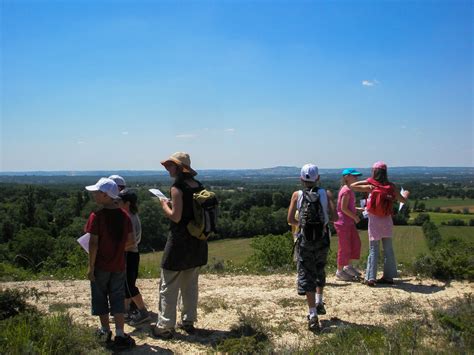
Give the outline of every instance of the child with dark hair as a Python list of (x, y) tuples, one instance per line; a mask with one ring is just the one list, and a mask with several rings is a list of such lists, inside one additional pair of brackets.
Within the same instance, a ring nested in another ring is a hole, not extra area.
[[(124, 189), (119, 194), (120, 200), (119, 204), (122, 209), (126, 211), (131, 220), (133, 229), (134, 243), (127, 246), (125, 250), (126, 252), (126, 276), (125, 291), (126, 295), (125, 302), (125, 308), (128, 316), (129, 324), (133, 326), (146, 322), (150, 320), (150, 316), (139, 290), (136, 285), (136, 282), (138, 275), (140, 256), (138, 249), (138, 245), (141, 240), (141, 223), (138, 215), (137, 194), (129, 189)], [(133, 301), (137, 308), (137, 313), (131, 314), (130, 307)]]
[[(352, 183), (350, 186), (354, 191), (365, 192), (369, 193), (367, 204), (368, 219), (369, 253), (365, 278), (365, 282), (368, 286), (372, 287), (378, 284), (394, 284), (393, 280), (397, 275), (397, 266), (392, 244), (393, 226), (392, 214), (393, 212), (393, 203), (397, 200), (400, 202), (405, 203), (410, 191), (406, 190), (403, 197), (393, 183), (388, 181), (387, 166), (383, 161), (379, 161), (373, 164), (372, 171), (372, 177), (365, 180)], [(383, 275), (381, 279), (376, 279), (380, 240), (382, 243), (383, 247), (384, 263)], [(376, 201), (379, 206), (374, 206)]]
[(85, 227), (85, 232), (90, 233), (88, 277), (91, 283), (91, 292), (92, 314), (99, 316), (101, 327), (98, 334), (105, 336), (107, 343), (111, 343), (112, 334), (109, 323), (109, 312), (115, 317), (116, 335), (114, 341), (115, 349), (126, 349), (134, 346), (135, 342), (129, 335), (124, 333), (124, 306), (125, 294), (124, 290), (125, 278), (125, 248), (128, 243), (133, 243), (132, 227), (130, 219), (124, 211), (118, 207), (116, 202), (119, 192), (117, 185), (112, 179), (102, 178), (94, 185), (86, 186), (86, 190), (91, 191), (95, 202), (103, 208), (98, 211), (91, 213)]

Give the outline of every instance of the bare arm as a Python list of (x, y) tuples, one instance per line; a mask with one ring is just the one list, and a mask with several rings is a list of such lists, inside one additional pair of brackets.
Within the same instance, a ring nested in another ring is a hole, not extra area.
[(171, 187), (171, 204), (166, 200), (160, 200), (163, 210), (167, 218), (178, 224), (181, 219), (183, 207), (183, 196), (182, 191), (175, 187)]
[(91, 281), (95, 281), (94, 270), (98, 247), (98, 235), (92, 234), (91, 234), (89, 242), (89, 262), (87, 275), (89, 280)]
[(357, 223), (361, 220), (360, 219), (357, 214), (352, 212), (348, 207), (349, 201), (349, 195), (348, 197), (346, 193), (345, 195), (342, 196), (341, 205), (341, 211), (346, 215), (352, 219), (353, 219), (355, 223)]
[(298, 191), (295, 191), (292, 196), (291, 198), (290, 205), (288, 210), (288, 214), (287, 218), (288, 224), (292, 225), (293, 226), (298, 226), (299, 222), (296, 220), (295, 215), (297, 208)]
[(326, 190), (328, 201), (328, 206), (329, 220), (333, 222), (334, 221), (337, 219), (336, 207), (334, 201), (332, 192), (330, 190)]
[(367, 180), (361, 180), (363, 181), (358, 181), (354, 183), (351, 184), (350, 187), (353, 191), (362, 192), (369, 192), (369, 193), (373, 190), (374, 186), (367, 182)]
[(125, 251), (128, 251), (132, 249), (136, 246), (136, 242), (134, 236), (135, 235), (131, 232), (127, 234), (127, 239), (125, 247)]

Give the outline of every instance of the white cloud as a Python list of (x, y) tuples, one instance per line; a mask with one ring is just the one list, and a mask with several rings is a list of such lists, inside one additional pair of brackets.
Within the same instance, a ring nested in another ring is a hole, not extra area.
[(228, 128), (223, 131), (233, 133), (236, 131), (235, 128)]
[(175, 136), (176, 138), (183, 139), (189, 139), (197, 137), (197, 135), (195, 134), (189, 134), (183, 133), (185, 134), (179, 134)]
[(373, 80), (364, 80), (362, 81), (362, 85), (365, 86), (372, 87), (377, 85), (380, 83), (375, 79)]
[(77, 141), (77, 144), (85, 144), (85, 142), (83, 141)]
[(404, 125), (401, 126), (402, 129), (406, 129), (408, 127)]
[(122, 135), (127, 135), (130, 133), (128, 131), (124, 131), (123, 130)]

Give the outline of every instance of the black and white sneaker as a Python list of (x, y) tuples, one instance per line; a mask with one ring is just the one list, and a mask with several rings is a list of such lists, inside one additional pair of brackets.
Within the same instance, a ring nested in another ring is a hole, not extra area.
[(316, 304), (316, 311), (318, 315), (324, 315), (326, 314), (326, 310), (324, 304), (324, 302), (323, 302)]
[(136, 326), (146, 322), (150, 322), (151, 320), (151, 318), (148, 311), (146, 310), (141, 310), (143, 311), (138, 311), (138, 313), (132, 317), (133, 318), (129, 321), (129, 325), (134, 326)]
[(104, 343), (107, 345), (113, 344), (112, 343), (112, 331), (110, 330), (106, 331), (100, 328), (99, 328), (96, 333), (97, 337), (99, 338), (99, 342)]
[(308, 329), (313, 332), (319, 332), (320, 330), (319, 321), (317, 315), (308, 315)]

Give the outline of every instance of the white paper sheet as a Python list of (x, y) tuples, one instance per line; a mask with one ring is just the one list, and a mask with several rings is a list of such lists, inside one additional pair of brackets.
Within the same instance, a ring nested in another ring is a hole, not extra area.
[[(404, 197), (405, 197), (405, 193), (406, 193), (404, 189), (403, 188), (402, 186), (401, 189), (400, 194)], [(399, 211), (401, 211), (401, 210), (404, 205), (404, 203), (400, 202), (399, 207)]]
[(160, 199), (169, 200), (169, 198), (164, 195), (159, 189), (149, 189), (150, 192), (154, 195)]
[(77, 239), (77, 241), (86, 252), (89, 253), (89, 249), (90, 233), (87, 233)]

